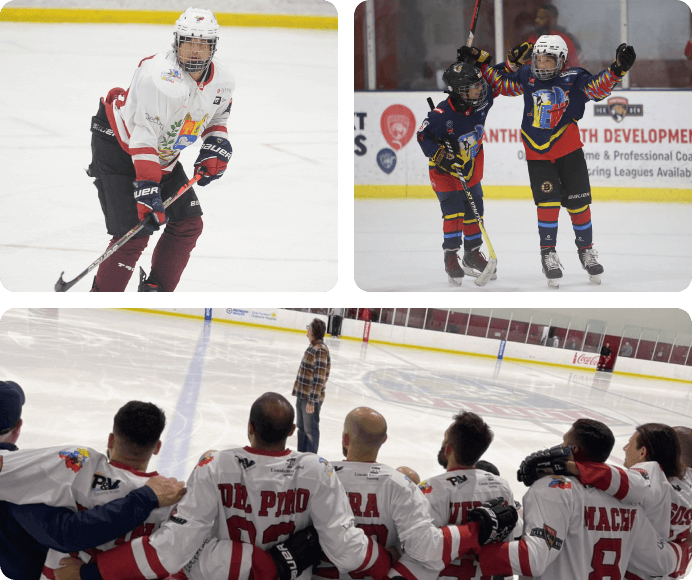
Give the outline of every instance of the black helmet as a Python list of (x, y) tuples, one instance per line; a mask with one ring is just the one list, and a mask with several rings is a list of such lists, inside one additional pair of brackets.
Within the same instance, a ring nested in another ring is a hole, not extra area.
[[(473, 106), (477, 106), (483, 103), (487, 96), (487, 84), (479, 69), (475, 68), (472, 63), (464, 62), (457, 62), (448, 67), (443, 74), (442, 78), (446, 87), (444, 92), (449, 94), (455, 108), (463, 112)], [(470, 90), (477, 88), (481, 88), (479, 94), (473, 98), (470, 94)]]

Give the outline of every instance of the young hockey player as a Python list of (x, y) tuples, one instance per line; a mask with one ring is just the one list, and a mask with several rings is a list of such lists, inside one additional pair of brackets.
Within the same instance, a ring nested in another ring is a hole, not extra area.
[(632, 46), (621, 44), (616, 51), (616, 59), (608, 68), (596, 75), (592, 75), (583, 68), (565, 68), (569, 50), (563, 39), (555, 35), (543, 35), (535, 44), (525, 43), (511, 50), (506, 64), (489, 66), (490, 58), (487, 52), (471, 47), (463, 47), (458, 50), (462, 57), (474, 59), (495, 94), (514, 96), (524, 94), (524, 104), (521, 131), (534, 201), (537, 207), (542, 269), (550, 287), (558, 289), (562, 266), (555, 249), (560, 206), (564, 206), (570, 214), (580, 261), (593, 283), (599, 284), (604, 268), (597, 260), (598, 254), (593, 247), (590, 205), (592, 200), (588, 172), (577, 122), (584, 114), (586, 101), (599, 101), (609, 96), (615, 85), (620, 82), (635, 61), (636, 55)]
[(219, 30), (215, 15), (209, 10), (189, 8), (176, 21), (173, 49), (143, 59), (136, 70), (129, 89), (113, 88), (101, 102), (97, 115), (92, 118), (92, 161), (88, 173), (95, 181), (108, 232), (112, 237), (109, 248), (141, 220), (147, 218), (146, 227), (99, 266), (91, 291), (106, 292), (124, 291), (152, 232), (166, 225), (153, 253), (149, 280), (142, 279), (138, 290), (166, 292), (175, 290), (202, 229), (202, 210), (194, 190), (190, 189), (165, 210), (163, 200), (171, 197), (189, 180), (178, 160), (181, 151), (198, 140), (203, 141), (194, 172), (204, 174), (198, 185), (204, 186), (223, 175), (232, 153), (226, 126), (231, 107), (235, 81), (229, 70), (214, 60)]
[[(487, 265), (487, 260), (480, 250), (482, 243), (482, 234), (467, 197), (458, 178), (458, 170), (467, 183), (480, 217), (483, 218), (483, 191), (480, 183), (483, 176), (484, 153), (482, 143), (486, 118), (497, 92), (490, 91), (479, 70), (468, 62), (457, 62), (446, 69), (442, 77), (449, 97), (428, 114), (417, 134), (418, 142), (423, 152), (429, 159), (429, 174), (432, 187), (439, 200), (443, 217), (443, 245), (445, 270), (451, 283), (460, 285), (465, 274), (475, 277), (479, 276)], [(464, 243), (464, 254), (460, 266), (458, 252), (462, 244), (462, 235)], [(451, 146), (456, 154), (450, 154), (445, 142)], [(497, 279), (497, 274), (493, 273), (490, 279)]]

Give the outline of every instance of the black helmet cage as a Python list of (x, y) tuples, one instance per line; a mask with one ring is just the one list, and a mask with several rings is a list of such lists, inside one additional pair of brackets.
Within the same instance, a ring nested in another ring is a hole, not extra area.
[[(471, 106), (477, 106), (483, 103), (487, 97), (488, 86), (479, 69), (470, 66), (457, 63), (446, 70), (443, 75), (443, 81), (446, 87), (445, 92), (449, 94), (453, 103), (460, 105), (464, 110)], [(471, 97), (470, 90), (480, 86), (481, 92), (475, 97)]]

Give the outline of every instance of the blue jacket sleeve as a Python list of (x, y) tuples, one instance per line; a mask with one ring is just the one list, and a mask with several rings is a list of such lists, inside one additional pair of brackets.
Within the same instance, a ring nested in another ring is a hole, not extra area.
[(158, 508), (158, 498), (151, 488), (144, 486), (131, 492), (125, 497), (94, 508), (76, 513), (67, 508), (58, 508), (41, 504), (29, 504), (25, 505), (7, 504), (10, 513), (25, 530), (40, 543), (49, 548), (62, 552), (73, 552), (89, 549), (119, 538), (144, 522), (154, 508)]

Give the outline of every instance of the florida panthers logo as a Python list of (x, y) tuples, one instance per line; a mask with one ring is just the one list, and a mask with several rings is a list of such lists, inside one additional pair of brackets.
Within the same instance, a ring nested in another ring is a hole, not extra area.
[(569, 103), (567, 96), (561, 88), (557, 87), (550, 89), (544, 89), (536, 91), (532, 94), (534, 103), (533, 120), (533, 127), (544, 129), (552, 129), (557, 126)]
[(65, 460), (66, 467), (73, 470), (75, 473), (79, 472), (89, 458), (89, 450), (82, 448), (76, 448), (78, 449), (67, 450), (59, 452), (59, 457)]

